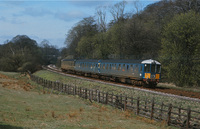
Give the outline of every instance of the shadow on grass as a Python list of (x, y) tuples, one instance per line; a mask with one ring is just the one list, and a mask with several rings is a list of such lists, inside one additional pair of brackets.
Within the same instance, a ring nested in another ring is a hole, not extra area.
[(22, 127), (18, 127), (14, 126), (1, 123), (0, 124), (0, 129), (24, 129)]

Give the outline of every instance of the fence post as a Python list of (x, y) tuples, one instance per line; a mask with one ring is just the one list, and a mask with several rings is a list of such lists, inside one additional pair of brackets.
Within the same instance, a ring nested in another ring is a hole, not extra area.
[(93, 88), (91, 91), (91, 100), (93, 100)]
[(74, 88), (74, 93), (72, 94), (76, 95), (76, 86), (72, 87)]
[(67, 85), (67, 94), (70, 94), (70, 87), (71, 86)]
[(108, 104), (108, 92), (106, 92), (106, 104)]
[(54, 84), (51, 80), (51, 93), (50, 94), (54, 93), (53, 92), (53, 86)]
[(61, 83), (57, 82), (57, 91), (61, 90), (60, 89), (60, 84)]
[(111, 97), (112, 95), (111, 100), (112, 105), (114, 103), (113, 100), (113, 91), (112, 93)]
[(64, 89), (64, 84), (62, 83), (61, 82), (62, 86), (62, 90), (61, 90), (63, 93)]
[(50, 93), (49, 92), (50, 81), (48, 79), (47, 84), (48, 92), (46, 93)]
[(139, 115), (139, 107), (140, 99), (139, 101), (140, 97), (138, 97), (137, 100), (137, 115)]
[(122, 94), (120, 94), (120, 108), (123, 108), (122, 103)]
[(191, 110), (189, 106), (187, 112), (187, 116), (186, 127), (187, 129), (190, 128), (190, 122), (191, 114)]
[(85, 99), (87, 99), (87, 87), (85, 90)]
[(61, 94), (63, 91), (63, 83), (60, 83), (60, 85), (59, 92), (60, 90), (59, 94)]
[(170, 124), (171, 114), (172, 108), (172, 104), (169, 104), (168, 110), (167, 123), (169, 126)]
[(98, 89), (98, 103), (102, 102), (100, 100), (100, 91)]
[(82, 88), (80, 86), (80, 97), (82, 97)]
[(91, 103), (91, 89), (87, 90), (89, 91), (89, 96), (88, 97)]
[(160, 118), (162, 121), (162, 117), (163, 107), (164, 103), (162, 101), (161, 105), (160, 114)]
[(178, 112), (179, 121), (181, 118), (181, 105), (179, 105)]
[(104, 100), (104, 91), (102, 91), (102, 103), (106, 102)]
[(133, 95), (131, 98), (131, 106), (133, 106)]
[(115, 104), (118, 109), (119, 102), (118, 93), (116, 96)]
[(64, 92), (66, 95), (67, 88), (66, 84), (64, 84), (65, 92)]
[(125, 96), (124, 107), (124, 111), (126, 111), (127, 107), (127, 95)]
[(151, 121), (153, 119), (154, 109), (154, 97), (152, 101), (151, 114)]
[(45, 87), (47, 87), (47, 80), (45, 78), (44, 83)]

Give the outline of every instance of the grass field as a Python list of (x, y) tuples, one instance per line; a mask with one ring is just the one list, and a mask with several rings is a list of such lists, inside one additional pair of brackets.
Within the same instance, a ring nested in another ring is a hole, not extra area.
[[(151, 120), (136, 116), (132, 113), (127, 111), (125, 112), (106, 105), (98, 104), (94, 102), (92, 104), (90, 101), (82, 99), (81, 98), (68, 95), (45, 94), (42, 91), (40, 86), (29, 80), (26, 76), (22, 76), (16, 73), (10, 73), (0, 72), (0, 104), (1, 102), (0, 111), (0, 129), (20, 129), (24, 128), (37, 129), (69, 129), (73, 128), (78, 129), (78, 128), (95, 129), (100, 129), (104, 128), (109, 129), (113, 128), (114, 129), (158, 129), (175, 128), (173, 127), (169, 127), (165, 125), (165, 122), (161, 122), (159, 123)], [(3, 74), (10, 76), (8, 77), (1, 74)]]
[(144, 99), (152, 100), (154, 97), (155, 102), (165, 102), (163, 103), (168, 104), (170, 103), (175, 106), (180, 106), (186, 108), (191, 107), (191, 109), (195, 110), (200, 111), (200, 103), (198, 102), (188, 101), (179, 99), (172, 97), (163, 96), (145, 92), (140, 91), (132, 89), (122, 88), (109, 85), (102, 84), (97, 82), (93, 82), (85, 80), (78, 79), (61, 75), (56, 73), (51, 72), (44, 70), (42, 70), (37, 72), (36, 71), (35, 75), (39, 76), (45, 79), (53, 81), (57, 81), (62, 82), (66, 84), (76, 85), (77, 86), (86, 88), (91, 89), (96, 89), (107, 92), (112, 92), (115, 94), (121, 94), (129, 96), (134, 96), (135, 98), (140, 97), (140, 98), (146, 100)]

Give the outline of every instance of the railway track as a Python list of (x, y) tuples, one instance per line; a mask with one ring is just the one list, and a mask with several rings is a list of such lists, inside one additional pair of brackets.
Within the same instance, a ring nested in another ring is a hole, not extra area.
[(77, 75), (72, 74), (64, 73), (59, 69), (50, 65), (48, 66), (43, 66), (43, 69), (45, 69), (49, 71), (55, 72), (62, 75), (72, 77), (81, 79), (91, 81), (100, 83), (107, 84), (114, 86), (125, 88), (132, 89), (140, 91), (147, 92), (153, 94), (155, 94), (165, 96), (178, 98), (180, 99), (193, 101), (200, 102), (200, 93), (196, 92), (186, 91), (178, 89), (174, 89), (159, 87), (153, 88), (155, 89), (141, 87), (133, 86), (132, 85), (119, 83), (108, 81), (97, 79), (87, 77), (83, 76)]

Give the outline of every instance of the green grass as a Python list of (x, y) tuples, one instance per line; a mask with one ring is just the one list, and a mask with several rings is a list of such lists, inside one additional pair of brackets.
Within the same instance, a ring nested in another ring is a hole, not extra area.
[(165, 83), (160, 83), (156, 86), (166, 88), (175, 89), (187, 91), (196, 92), (200, 93), (200, 87), (188, 87), (190, 86), (186, 87), (178, 87), (173, 84)]
[[(47, 94), (43, 94), (39, 85), (32, 85), (35, 87), (39, 87), (29, 91), (9, 89), (1, 86), (3, 85), (0, 82), (0, 104), (1, 102), (0, 111), (0, 128), (14, 128), (18, 129), (27, 128), (58, 129), (72, 129), (70, 128), (79, 129), (87, 128), (96, 129), (106, 128), (108, 129), (112, 128), (121, 129), (147, 129), (174, 128), (172, 127), (166, 127), (165, 122), (159, 123), (151, 120), (136, 116), (131, 112), (124, 112), (120, 110), (114, 108), (110, 106), (100, 104), (93, 102), (92, 104), (89, 100), (82, 99), (76, 96), (65, 95)], [(24, 81), (26, 77), (20, 77), (16, 73), (18, 79), (23, 79)]]
[(146, 99), (150, 100), (154, 99), (156, 103), (157, 102), (160, 103), (164, 102), (164, 104), (170, 104), (170, 103), (175, 106), (180, 106), (184, 108), (188, 108), (189, 107), (194, 110), (200, 111), (200, 103), (198, 102), (184, 100), (172, 97), (163, 96), (145, 92), (140, 91), (132, 89), (123, 88), (117, 87), (110, 85), (106, 85), (101, 83), (78, 79), (71, 77), (64, 76), (59, 74), (44, 70), (42, 70), (37, 72), (33, 75), (36, 75), (45, 79), (53, 81), (58, 81), (62, 82), (66, 84), (76, 85), (77, 86), (86, 88), (91, 89), (96, 89), (107, 92), (112, 92), (115, 94), (119, 94), (131, 96), (134, 96), (135, 98), (140, 97), (140, 98), (145, 100)]

